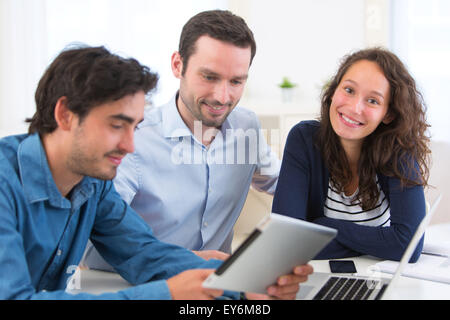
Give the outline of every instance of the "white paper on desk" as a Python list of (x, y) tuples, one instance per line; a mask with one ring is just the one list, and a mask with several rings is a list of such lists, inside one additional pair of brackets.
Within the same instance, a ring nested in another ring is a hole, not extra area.
[[(403, 276), (422, 279), (439, 282), (448, 283), (450, 284), (450, 258), (446, 257), (430, 256), (431, 255), (422, 254), (416, 263), (410, 263), (403, 269)], [(394, 274), (396, 272), (399, 262), (387, 260), (375, 264), (373, 270)]]
[(424, 244), (423, 248), (422, 253), (426, 253), (445, 256), (450, 257), (450, 241), (439, 241), (441, 242), (427, 241), (426, 238)]

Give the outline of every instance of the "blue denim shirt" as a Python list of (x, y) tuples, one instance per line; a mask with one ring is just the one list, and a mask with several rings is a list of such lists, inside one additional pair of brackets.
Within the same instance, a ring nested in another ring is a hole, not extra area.
[[(187, 269), (198, 268), (216, 268), (221, 261), (205, 261), (189, 251), (177, 246), (161, 242), (154, 237), (150, 228), (118, 195), (111, 181), (103, 181), (85, 176), (82, 181), (73, 188), (68, 199), (61, 195), (54, 182), (39, 135), (35, 134), (12, 136), (0, 139), (0, 299), (93, 299), (97, 298), (114, 299), (171, 299), (165, 279)], [(67, 282), (82, 257), (89, 238), (107, 261), (128, 281), (137, 286), (115, 293), (107, 293), (100, 295), (93, 295), (85, 293), (74, 295), (65, 292)]]

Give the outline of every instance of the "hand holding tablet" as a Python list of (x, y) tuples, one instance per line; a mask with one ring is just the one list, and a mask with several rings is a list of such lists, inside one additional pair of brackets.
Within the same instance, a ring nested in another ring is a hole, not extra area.
[(203, 282), (203, 287), (218, 289), (267, 294), (267, 290), (284, 290), (290, 296), (289, 290), (293, 290), (301, 282), (299, 278), (288, 278), (289, 286), (273, 286), (283, 279), (282, 275), (297, 277), (304, 277), (313, 271), (310, 265), (304, 274), (295, 276), (293, 273), (294, 267), (306, 265), (318, 252), (336, 236), (337, 230), (308, 222), (272, 213), (269, 217), (263, 220), (254, 231), (230, 257), (212, 274)]

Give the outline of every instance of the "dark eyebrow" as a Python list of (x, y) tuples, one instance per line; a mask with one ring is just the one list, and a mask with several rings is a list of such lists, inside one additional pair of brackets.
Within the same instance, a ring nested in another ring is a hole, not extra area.
[(202, 73), (214, 76), (218, 76), (220, 75), (215, 72), (207, 68), (200, 68), (199, 72)]
[[(130, 124), (133, 124), (135, 120), (134, 118), (127, 116), (123, 114), (119, 114), (115, 115), (111, 115), (110, 118), (124, 121)], [(142, 122), (145, 119), (140, 119), (140, 122), (139, 120), (138, 124)]]
[(232, 79), (237, 80), (246, 80), (248, 79), (248, 75), (246, 74), (247, 75), (238, 76)]
[[(212, 76), (219, 77), (221, 76), (217, 73), (207, 68), (200, 68), (199, 72), (205, 74)], [(248, 78), (248, 74), (238, 76), (232, 78), (235, 80), (246, 80)]]
[(350, 82), (354, 84), (355, 85), (356, 85), (358, 84), (354, 81), (350, 79), (345, 79), (342, 81), (346, 82)]

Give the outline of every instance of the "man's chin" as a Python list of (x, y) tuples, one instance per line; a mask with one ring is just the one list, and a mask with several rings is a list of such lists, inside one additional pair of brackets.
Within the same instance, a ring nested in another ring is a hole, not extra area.
[(103, 180), (113, 180), (115, 177), (117, 173), (117, 168), (114, 168), (107, 172), (108, 171), (102, 172), (100, 171), (92, 172), (89, 174), (86, 175), (96, 179)]
[(202, 121), (202, 125), (206, 127), (211, 127), (220, 128), (225, 121), (228, 115), (229, 114), (222, 115), (224, 116), (213, 118), (214, 119), (204, 117)]

